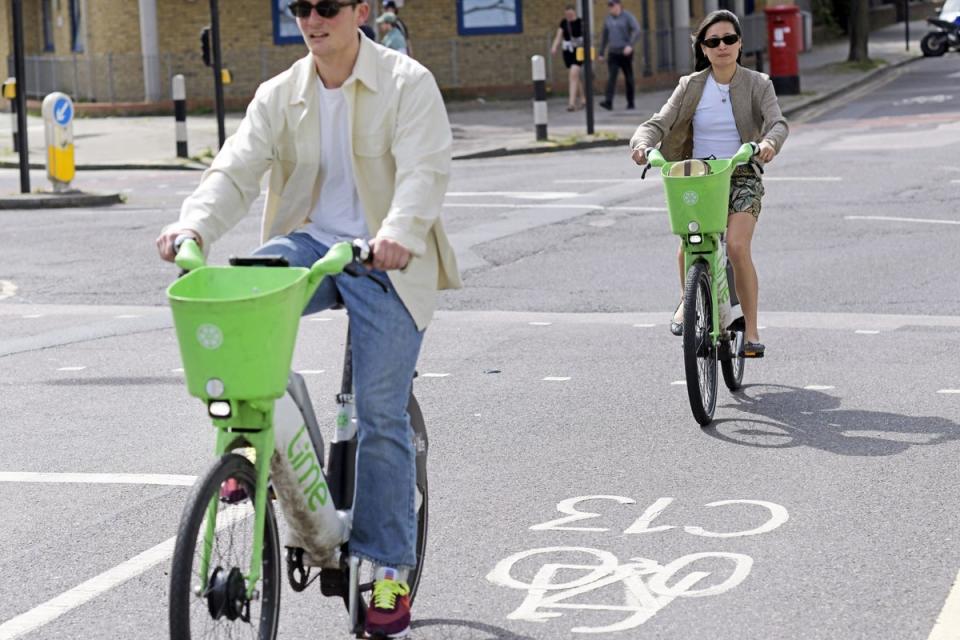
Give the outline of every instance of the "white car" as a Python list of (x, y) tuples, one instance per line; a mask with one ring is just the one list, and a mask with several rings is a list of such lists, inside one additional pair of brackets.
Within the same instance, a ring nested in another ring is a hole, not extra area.
[(947, 0), (942, 7), (939, 15), (939, 19), (953, 23), (960, 15), (960, 0)]

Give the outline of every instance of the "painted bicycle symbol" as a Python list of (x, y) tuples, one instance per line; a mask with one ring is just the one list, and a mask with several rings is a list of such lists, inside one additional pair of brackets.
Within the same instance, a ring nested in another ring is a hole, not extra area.
[[(627, 616), (617, 621), (601, 626), (580, 626), (570, 629), (576, 633), (608, 633), (628, 630), (642, 625), (677, 598), (692, 598), (718, 595), (736, 587), (749, 575), (753, 562), (752, 558), (743, 554), (723, 552), (707, 552), (690, 554), (663, 565), (652, 559), (634, 557), (621, 564), (615, 555), (607, 551), (583, 547), (567, 547), (559, 546), (522, 551), (505, 558), (485, 577), (496, 585), (526, 591), (527, 595), (519, 607), (508, 615), (508, 619), (542, 623), (573, 610), (605, 612)], [(623, 604), (600, 604), (575, 599), (580, 596), (618, 584), (624, 589)], [(551, 556), (559, 561), (545, 561), (527, 583), (514, 576), (515, 566), (534, 556)], [(591, 556), (594, 562), (588, 565), (570, 559), (584, 555)], [(569, 576), (572, 571), (575, 577), (560, 581), (560, 575)]]

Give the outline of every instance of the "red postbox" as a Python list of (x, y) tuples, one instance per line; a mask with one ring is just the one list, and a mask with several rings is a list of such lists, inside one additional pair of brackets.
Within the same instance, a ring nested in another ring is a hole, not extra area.
[(798, 55), (802, 47), (802, 27), (799, 7), (792, 5), (779, 5), (766, 8), (768, 40), (768, 52), (770, 63), (770, 76), (777, 94), (800, 94)]

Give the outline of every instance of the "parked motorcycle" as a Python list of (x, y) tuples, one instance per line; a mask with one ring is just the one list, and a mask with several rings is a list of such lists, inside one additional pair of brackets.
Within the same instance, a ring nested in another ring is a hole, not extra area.
[(928, 18), (927, 22), (936, 29), (926, 34), (921, 40), (920, 46), (924, 56), (929, 57), (942, 56), (950, 49), (960, 49), (960, 24), (936, 18)]

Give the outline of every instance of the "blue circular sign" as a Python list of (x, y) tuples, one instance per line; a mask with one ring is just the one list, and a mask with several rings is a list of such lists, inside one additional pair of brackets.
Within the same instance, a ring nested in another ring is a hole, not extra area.
[(61, 126), (66, 126), (72, 120), (73, 114), (73, 107), (71, 101), (65, 97), (61, 97), (56, 100), (53, 109), (54, 120)]

